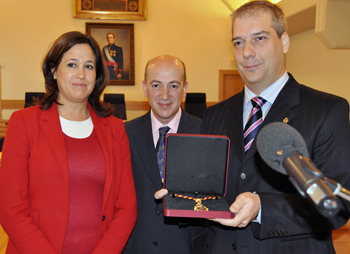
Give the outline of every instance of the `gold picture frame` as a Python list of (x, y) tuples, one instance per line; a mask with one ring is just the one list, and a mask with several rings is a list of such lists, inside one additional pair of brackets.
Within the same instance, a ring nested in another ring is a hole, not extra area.
[[(91, 36), (96, 40), (100, 47), (107, 66), (110, 78), (108, 85), (135, 85), (135, 76), (134, 29), (134, 24), (130, 23), (86, 23), (86, 34)], [(107, 36), (112, 34), (114, 38), (113, 42), (108, 41)]]
[(73, 0), (73, 18), (94, 19), (106, 19), (129, 20), (146, 20), (146, 0)]

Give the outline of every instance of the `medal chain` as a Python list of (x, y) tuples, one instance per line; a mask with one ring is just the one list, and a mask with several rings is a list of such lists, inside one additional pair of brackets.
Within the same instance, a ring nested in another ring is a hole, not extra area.
[(198, 203), (201, 204), (201, 201), (212, 199), (218, 199), (221, 197), (210, 197), (198, 198), (194, 198), (189, 196), (178, 194), (171, 194), (171, 196), (174, 195), (176, 197), (178, 197), (186, 199), (193, 200), (198, 204)]
[(220, 197), (212, 197), (196, 198), (184, 195), (178, 194), (170, 194), (170, 196), (182, 198), (186, 199), (193, 200), (196, 202), (196, 207), (195, 205), (194, 210), (199, 211), (209, 211), (209, 209), (202, 204), (202, 201), (212, 199), (220, 199)]

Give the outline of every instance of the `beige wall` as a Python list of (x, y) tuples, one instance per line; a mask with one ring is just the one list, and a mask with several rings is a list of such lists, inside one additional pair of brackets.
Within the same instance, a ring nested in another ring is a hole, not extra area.
[[(189, 92), (207, 92), (207, 101), (218, 101), (218, 75), (220, 69), (236, 69), (231, 59), (232, 53), (230, 30), (230, 11), (221, 0), (147, 0), (148, 21), (128, 21), (77, 19), (73, 19), (72, 0), (49, 1), (45, 0), (0, 0), (0, 55), (2, 94), (2, 99), (24, 99), (25, 91), (44, 91), (44, 84), (40, 64), (51, 42), (64, 32), (75, 30), (85, 32), (85, 22), (135, 23), (135, 78), (136, 82), (135, 86), (113, 86), (106, 89), (107, 93), (125, 93), (126, 100), (133, 101), (144, 101), (141, 85), (145, 65), (149, 59), (161, 54), (171, 54), (179, 57), (186, 63), (189, 83)], [(287, 57), (287, 69), (294, 74), (297, 80), (315, 88), (340, 95), (350, 100), (349, 85), (350, 79), (349, 64), (350, 50), (328, 50), (315, 36), (313, 30), (291, 37), (292, 45)], [(282, 5), (286, 13), (294, 13), (315, 3), (315, 0), (283, 0)], [(144, 112), (128, 112), (128, 119), (134, 118)], [(3, 110), (3, 119), (9, 118), (12, 110)], [(298, 8), (290, 3), (297, 3)]]
[(350, 57), (350, 49), (328, 49), (316, 36), (314, 30), (310, 30), (303, 33), (296, 35), (291, 38), (291, 46), (286, 59), (287, 70), (292, 73), (297, 80), (299, 82), (317, 89), (343, 97), (350, 101), (350, 65), (349, 61)]
[[(108, 87), (106, 93), (125, 93), (126, 100), (141, 101), (147, 99), (143, 97), (141, 85), (145, 65), (149, 59), (161, 54), (169, 54), (177, 56), (185, 62), (188, 72), (189, 92), (206, 92), (208, 101), (218, 101), (218, 79), (219, 69), (232, 69), (233, 65), (230, 59), (231, 55), (230, 30), (230, 10), (219, 0), (147, 0), (147, 11), (148, 17), (147, 21), (129, 21), (78, 19), (73, 18), (72, 0), (49, 1), (45, 0), (0, 0), (0, 59), (2, 82), (2, 99), (24, 99), (25, 91), (44, 91), (44, 84), (40, 64), (47, 50), (50, 43), (63, 33), (72, 30), (77, 30), (85, 32), (85, 22), (134, 23), (135, 29), (135, 86), (122, 87), (118, 86)], [(3, 118), (8, 118), (10, 112), (3, 111)]]
[(285, 15), (288, 17), (288, 16), (293, 15), (302, 11), (309, 8), (311, 7), (309, 6), (313, 6), (317, 4), (318, 0), (283, 0), (283, 1), (279, 3), (279, 4), (283, 10)]

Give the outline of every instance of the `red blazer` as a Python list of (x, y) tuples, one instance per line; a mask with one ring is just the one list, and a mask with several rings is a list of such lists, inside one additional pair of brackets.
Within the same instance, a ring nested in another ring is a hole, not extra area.
[[(69, 177), (67, 156), (56, 103), (49, 110), (42, 110), (37, 106), (24, 109), (13, 113), (10, 119), (3, 149), (2, 162), (0, 173), (0, 222), (10, 239), (8, 246), (7, 253), (36, 253), (40, 254), (61, 253), (69, 214)], [(136, 222), (136, 197), (130, 158), (129, 144), (123, 122), (115, 117), (104, 118), (97, 116), (89, 104), (90, 113), (98, 139), (104, 154), (106, 163), (106, 173), (98, 244), (92, 253), (121, 253)]]

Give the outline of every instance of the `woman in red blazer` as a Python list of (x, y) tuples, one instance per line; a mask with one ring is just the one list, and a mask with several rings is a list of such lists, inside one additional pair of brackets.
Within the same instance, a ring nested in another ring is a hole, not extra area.
[(46, 94), (43, 100), (38, 101), (39, 105), (23, 109), (13, 113), (8, 123), (8, 128), (3, 149), (0, 177), (0, 222), (9, 237), (7, 253), (31, 253), (46, 254), (61, 253), (65, 254), (112, 253), (121, 253), (134, 226), (136, 219), (136, 197), (130, 159), (129, 144), (122, 121), (110, 115), (112, 111), (110, 105), (103, 104), (100, 100), (100, 96), (108, 81), (108, 77), (99, 46), (92, 37), (76, 32), (68, 32), (57, 39), (43, 61), (43, 71), (45, 79)]

